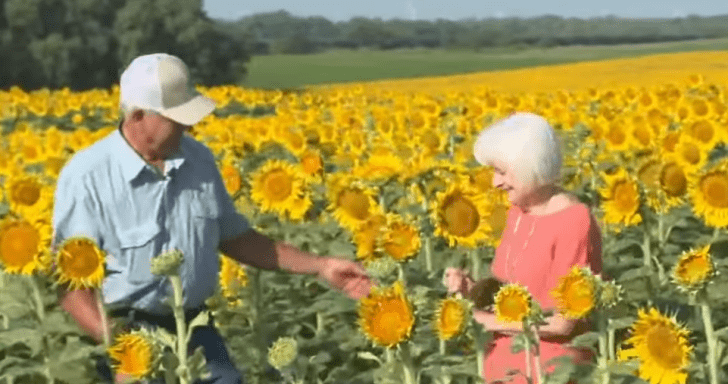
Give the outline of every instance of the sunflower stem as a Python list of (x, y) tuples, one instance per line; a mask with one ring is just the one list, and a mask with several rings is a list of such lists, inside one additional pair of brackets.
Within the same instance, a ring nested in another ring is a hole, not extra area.
[(534, 341), (533, 345), (534, 351), (534, 365), (535, 369), (536, 383), (541, 384), (543, 383), (543, 376), (541, 364), (540, 353), (540, 338), (538, 332), (538, 327), (534, 325), (531, 332), (533, 337), (532, 340)]
[(110, 347), (110, 338), (108, 326), (108, 320), (106, 311), (103, 300), (102, 289), (99, 287), (94, 290), (95, 292), (97, 308), (100, 317), (102, 329), (102, 339), (104, 344), (104, 348), (107, 349)]
[(426, 270), (429, 273), (433, 271), (432, 255), (432, 251), (431, 240), (430, 236), (425, 236), (424, 239), (424, 251)]
[(180, 366), (179, 367), (182, 373), (179, 377), (180, 381), (180, 384), (189, 384), (189, 369), (187, 365), (187, 347), (186, 343), (187, 337), (187, 333), (183, 305), (183, 291), (181, 279), (179, 275), (176, 274), (169, 277), (173, 290), (173, 296), (174, 300), (173, 311), (175, 319), (177, 334), (177, 355)]
[(479, 255), (478, 248), (474, 248), (470, 250), (469, 254), (471, 259), (472, 269), (472, 276), (475, 281), (479, 280), (480, 278), (481, 261)]
[(441, 339), (439, 341), (439, 353), (444, 356), (446, 355), (446, 341)]
[(652, 265), (651, 248), (651, 238), (648, 230), (644, 231), (642, 250), (643, 254), (643, 259), (644, 267), (651, 270)]
[(410, 352), (409, 342), (404, 342), (399, 345), (399, 349), (400, 357), (403, 363), (404, 379), (404, 384), (416, 384), (416, 375)]
[(612, 324), (613, 320), (608, 318), (608, 352), (608, 356), (609, 360), (614, 360), (616, 359), (615, 350), (615, 336), (616, 330), (612, 327), (611, 326), (611, 322)]
[(600, 384), (609, 384), (610, 377), (610, 373), (608, 369), (608, 356), (609, 358), (608, 348), (609, 348), (607, 319), (603, 311), (599, 311), (597, 314), (598, 328), (598, 343), (599, 353), (598, 360), (599, 370), (601, 377)]
[[(27, 280), (30, 284), (34, 297), (36, 314), (41, 325), (45, 322), (45, 308), (41, 293), (36, 280), (35, 281), (35, 276), (31, 275), (27, 276)], [(45, 364), (44, 374), (48, 383), (53, 384), (55, 380), (50, 370), (49, 360), (48, 355), (44, 356)], [(45, 331), (41, 334), (44, 350), (48, 352), (48, 342)]]
[(711, 316), (711, 310), (706, 298), (703, 298), (700, 304), (702, 312), (702, 319), (704, 324), (705, 332), (708, 348), (708, 364), (710, 376), (710, 384), (719, 384), (717, 354), (717, 339), (713, 327)]

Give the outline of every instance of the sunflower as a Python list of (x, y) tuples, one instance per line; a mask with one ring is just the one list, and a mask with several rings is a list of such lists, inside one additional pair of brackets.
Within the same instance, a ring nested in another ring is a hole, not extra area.
[(723, 138), (721, 133), (712, 121), (707, 119), (701, 118), (703, 119), (697, 119), (693, 121), (687, 121), (683, 123), (683, 131), (691, 137), (695, 139), (701, 149), (706, 152), (712, 150), (718, 142), (722, 140)]
[(391, 287), (374, 287), (366, 298), (361, 299), (358, 308), (359, 323), (364, 334), (373, 342), (381, 346), (392, 348), (410, 337), (415, 321), (414, 313), (412, 305), (404, 293), (404, 288), (401, 281), (397, 281)]
[(220, 262), (219, 281), (222, 295), (230, 301), (235, 302), (242, 288), (248, 286), (248, 278), (243, 266), (233, 259), (222, 254), (219, 255)]
[(671, 156), (688, 170), (693, 172), (701, 169), (707, 163), (709, 151), (713, 148), (708, 148), (702, 147), (699, 141), (688, 135), (682, 134), (675, 145), (675, 151)]
[(433, 322), (433, 326), (440, 340), (448, 340), (459, 334), (464, 330), (467, 323), (468, 307), (466, 300), (450, 297), (440, 301), (436, 310)]
[(5, 273), (29, 275), (38, 270), (43, 270), (46, 266), (44, 262), (48, 255), (51, 236), (51, 228), (47, 221), (41, 220), (28, 221), (24, 219), (7, 216), (0, 224), (0, 262)]
[(369, 216), (364, 222), (359, 225), (353, 235), (353, 240), (357, 248), (356, 255), (357, 259), (367, 263), (380, 257), (378, 246), (383, 232), (386, 227), (387, 219), (385, 215), (381, 214), (376, 214)]
[(625, 122), (620, 120), (610, 121), (603, 136), (606, 143), (606, 149), (609, 151), (615, 151), (615, 152), (628, 150), (631, 143), (629, 136), (629, 131)]
[(100, 286), (103, 281), (105, 274), (105, 261), (106, 253), (98, 247), (95, 241), (89, 238), (83, 237), (70, 237), (61, 244), (55, 256), (56, 273), (58, 277), (58, 282), (62, 284), (68, 282), (71, 289), (92, 288), (96, 288)]
[(11, 211), (21, 216), (31, 219), (46, 216), (50, 211), (53, 200), (53, 194), (52, 187), (44, 182), (38, 177), (34, 175), (24, 174), (16, 174), (8, 177), (5, 184), (5, 194), (10, 206)]
[(599, 291), (597, 281), (589, 269), (574, 266), (571, 271), (567, 275), (560, 277), (557, 286), (550, 292), (556, 301), (558, 310), (568, 318), (579, 319), (586, 317), (596, 305)]
[(495, 299), (495, 311), (497, 319), (504, 322), (521, 322), (531, 314), (533, 310), (532, 305), (532, 297), (525, 287), (518, 284), (507, 284), (502, 286), (496, 294)]
[(689, 250), (683, 253), (680, 257), (672, 272), (672, 278), (681, 290), (688, 292), (696, 292), (705, 286), (715, 274), (716, 272), (711, 253), (710, 254), (710, 244), (702, 247)]
[(324, 171), (323, 164), (323, 160), (321, 155), (318, 151), (314, 150), (308, 150), (299, 156), (299, 160), (301, 169), (306, 176), (307, 180), (312, 181), (319, 180)]
[(330, 179), (328, 188), (329, 202), (328, 208), (333, 211), (333, 215), (340, 225), (350, 231), (356, 231), (357, 227), (365, 221), (372, 215), (377, 213), (381, 210), (373, 198), (376, 194), (374, 189), (363, 184), (364, 183), (349, 175), (341, 173)]
[(491, 190), (489, 194), (487, 208), (488, 213), (486, 217), (487, 224), (490, 229), (486, 241), (490, 246), (497, 247), (499, 244), (506, 225), (507, 217), (508, 212), (511, 206), (507, 196), (507, 192), (500, 190)]
[(251, 199), (259, 206), (263, 212), (274, 212), (282, 216), (286, 216), (291, 220), (301, 219), (312, 203), (305, 192), (304, 187), (304, 176), (290, 163), (280, 160), (273, 159), (266, 162), (252, 175), (251, 190)]
[(724, 162), (691, 178), (689, 193), (691, 197), (693, 211), (695, 215), (703, 220), (706, 225), (714, 227), (728, 227), (728, 163)]
[(368, 181), (381, 182), (396, 178), (400, 176), (405, 168), (405, 163), (400, 157), (386, 150), (380, 149), (372, 151), (366, 161), (354, 167), (352, 174), (359, 179)]
[(637, 358), (640, 362), (638, 373), (639, 377), (653, 384), (684, 384), (687, 379), (686, 369), (689, 365), (693, 348), (688, 342), (689, 330), (677, 323), (676, 319), (666, 317), (653, 307), (647, 311), (640, 308), (636, 322), (632, 325), (630, 338), (624, 342), (632, 347), (619, 350), (619, 360), (627, 360)]
[(487, 204), (482, 194), (478, 193), (463, 181), (450, 184), (444, 192), (437, 193), (432, 213), (435, 224), (435, 234), (446, 239), (450, 246), (459, 245), (470, 247), (475, 247), (488, 238), (488, 234), (491, 229), (487, 221)]
[(233, 196), (241, 189), (242, 185), (242, 177), (239, 169), (236, 165), (233, 159), (225, 159), (220, 166), (220, 171), (223, 182), (226, 189), (229, 195)]
[(604, 222), (610, 224), (622, 224), (627, 226), (639, 224), (642, 220), (639, 210), (641, 204), (638, 183), (621, 168), (612, 174), (601, 174), (607, 185), (599, 190), (602, 197), (604, 199), (602, 207), (604, 211)]
[(387, 224), (381, 238), (381, 246), (384, 251), (394, 259), (400, 262), (406, 261), (416, 257), (420, 249), (421, 244), (419, 228), (411, 223), (394, 214), (389, 214), (387, 217)]
[(153, 374), (161, 353), (160, 349), (147, 331), (141, 330), (120, 334), (116, 337), (113, 345), (108, 349), (108, 353), (113, 362), (113, 367), (117, 373), (129, 375), (135, 379), (140, 380)]

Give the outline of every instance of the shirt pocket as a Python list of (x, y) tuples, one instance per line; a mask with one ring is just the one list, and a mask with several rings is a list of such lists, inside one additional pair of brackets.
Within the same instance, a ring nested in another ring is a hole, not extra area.
[(144, 223), (144, 224), (128, 228), (120, 231), (118, 235), (120, 247), (121, 258), (126, 261), (128, 268), (128, 278), (130, 282), (137, 283), (148, 283), (154, 280), (154, 276), (151, 272), (151, 261), (161, 250), (161, 227), (155, 222)]
[(192, 234), (195, 239), (195, 247), (198, 254), (204, 254), (208, 252), (216, 252), (219, 247), (220, 236), (219, 219), (219, 211), (215, 200), (211, 198), (206, 199), (201, 196), (199, 198), (193, 199), (190, 203), (192, 218)]

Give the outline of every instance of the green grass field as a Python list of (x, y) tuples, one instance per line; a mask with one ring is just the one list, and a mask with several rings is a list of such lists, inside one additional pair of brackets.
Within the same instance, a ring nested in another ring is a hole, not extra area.
[(415, 49), (387, 51), (365, 50), (338, 50), (309, 55), (284, 55), (254, 56), (248, 64), (248, 76), (240, 85), (253, 88), (280, 89), (298, 88), (315, 84), (353, 82), (395, 78), (438, 76), (452, 74), (509, 69), (584, 61), (602, 60), (662, 53), (708, 50), (728, 50), (728, 38), (719, 39), (663, 43), (610, 46), (577, 46), (550, 48), (494, 49), (477, 52), (470, 50)]

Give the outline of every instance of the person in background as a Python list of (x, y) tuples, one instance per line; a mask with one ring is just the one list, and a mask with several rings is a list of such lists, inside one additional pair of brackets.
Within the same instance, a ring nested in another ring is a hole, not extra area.
[[(159, 53), (136, 57), (125, 70), (120, 78), (120, 102), (123, 117), (117, 130), (73, 156), (60, 172), (55, 192), (53, 248), (72, 236), (84, 236), (94, 240), (107, 254), (107, 275), (103, 283), (103, 297), (113, 319), (130, 323), (164, 327), (174, 332), (174, 320), (171, 307), (164, 300), (171, 295), (170, 282), (151, 273), (150, 260), (161, 253), (174, 249), (181, 250), (185, 258), (180, 270), (183, 282), (186, 317), (188, 321), (204, 309), (205, 300), (215, 292), (219, 268), (218, 251), (246, 265), (266, 270), (280, 270), (319, 277), (352, 298), (357, 299), (368, 294), (371, 283), (363, 268), (353, 261), (335, 257), (319, 257), (263, 235), (252, 228), (246, 218), (237, 212), (225, 188), (212, 153), (208, 148), (185, 133), (215, 109), (215, 102), (193, 90), (187, 65), (175, 56)], [(226, 384), (241, 383), (242, 379), (229, 357), (223, 340), (211, 322), (206, 326), (195, 329), (189, 350), (202, 346), (212, 378), (204, 383)], [(101, 343), (103, 330), (93, 290), (62, 291), (60, 304), (90, 336)], [(116, 382), (129, 380), (122, 375), (113, 375)], [(107, 367), (105, 371), (109, 381), (112, 375)]]
[[(558, 186), (562, 162), (560, 143), (554, 130), (543, 117), (530, 113), (516, 113), (483, 129), (474, 144), (474, 157), (481, 165), (493, 167), (493, 186), (507, 192), (511, 204), (502, 237), (491, 266), (491, 275), (502, 284), (517, 283), (525, 287), (544, 311), (555, 310), (555, 301), (550, 293), (557, 285), (559, 278), (569, 273), (573, 266), (587, 267), (596, 275), (602, 272), (602, 240), (600, 228), (588, 206), (582, 203), (571, 193)], [(525, 352), (514, 354), (510, 351), (514, 335), (522, 332), (522, 323), (500, 322), (494, 313), (476, 308), (473, 312), (474, 319), (495, 336), (487, 347), (483, 363), (484, 380), (489, 383), (526, 384), (524, 375), (512, 375), (515, 371), (526, 372)], [(589, 362), (593, 355), (588, 351), (566, 346), (573, 337), (588, 330), (589, 324), (584, 321), (569, 319), (555, 312), (546, 318), (547, 324), (539, 327), (541, 363), (560, 356), (570, 356), (576, 364)], [(459, 292), (467, 297), (474, 285), (473, 279), (462, 269), (448, 268), (445, 272), (444, 280), (449, 292)]]

